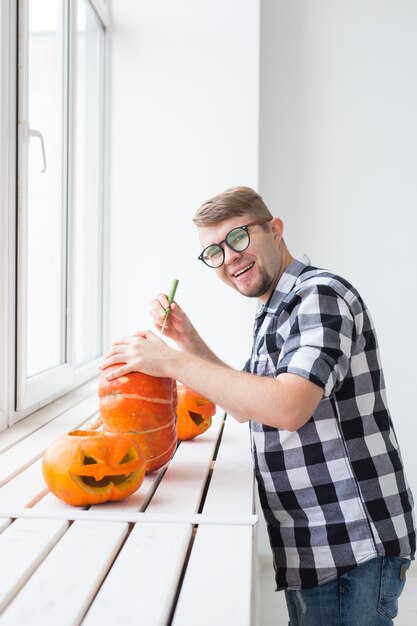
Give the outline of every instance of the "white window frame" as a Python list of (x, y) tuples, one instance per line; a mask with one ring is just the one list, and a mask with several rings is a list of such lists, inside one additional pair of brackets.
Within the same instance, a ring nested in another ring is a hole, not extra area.
[[(24, 303), (25, 275), (20, 275), (16, 281), (17, 263), (16, 219), (19, 209), (16, 203), (17, 170), (16, 166), (18, 133), (23, 131), (18, 128), (16, 111), (18, 106), (16, 95), (18, 75), (17, 68), (17, 48), (18, 16), (16, 0), (4, 0), (0, 7), (0, 59), (1, 63), (0, 84), (3, 96), (0, 106), (0, 259), (0, 429), (4, 429), (97, 375), (100, 356), (81, 367), (74, 368), (71, 352), (69, 348), (67, 362), (52, 372), (34, 377), (29, 382), (24, 375), (19, 378), (24, 382), (18, 385), (17, 366), (19, 359), (21, 364), (25, 362), (24, 354), (16, 355), (16, 339), (19, 326), (17, 319), (24, 314), (24, 306), (19, 312), (15, 302)], [(102, 0), (88, 0), (106, 30), (104, 57), (104, 92), (105, 96), (103, 125), (104, 137), (107, 138), (107, 121), (108, 65), (106, 61), (109, 43), (108, 33), (110, 20), (109, 3)], [(70, 82), (72, 90), (75, 84), (74, 77), (75, 68), (74, 59), (70, 59)], [(71, 166), (68, 170), (68, 202), (71, 202)], [(105, 156), (102, 175), (108, 187), (107, 160)], [(69, 37), (76, 38), (76, 21), (72, 20)], [(69, 105), (69, 116), (73, 113), (75, 98), (73, 91)], [(67, 330), (70, 340), (73, 333), (71, 316), (69, 317)], [(106, 215), (105, 199), (107, 194), (103, 184), (103, 221)], [(69, 1), (70, 11), (76, 12), (76, 2)], [(25, 337), (21, 335), (19, 345), (25, 351)], [(103, 337), (107, 320), (103, 314)], [(75, 55), (75, 45), (69, 47)], [(105, 295), (105, 284), (103, 284), (103, 303)], [(68, 288), (71, 292), (71, 273)], [(72, 247), (70, 234), (68, 246)], [(75, 133), (75, 125), (70, 132)], [(105, 247), (103, 240), (103, 259)], [(107, 154), (106, 145), (103, 153)]]
[(16, 78), (17, 68), (16, 41), (12, 34), (17, 32), (16, 11), (15, 3), (11, 0), (1, 3), (0, 16), (0, 84), (2, 96), (0, 104), (0, 347), (0, 430), (9, 426), (9, 417), (14, 411), (14, 395), (11, 390), (15, 361), (14, 341), (15, 333), (15, 309), (14, 305), (15, 295), (15, 262), (14, 258), (16, 233), (15, 226), (16, 148)]

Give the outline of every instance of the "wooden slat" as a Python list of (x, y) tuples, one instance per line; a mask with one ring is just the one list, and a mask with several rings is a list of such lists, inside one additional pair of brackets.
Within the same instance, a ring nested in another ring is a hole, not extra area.
[(166, 471), (157, 490), (148, 507), (146, 512), (159, 513), (180, 513), (184, 514), (197, 512), (200, 504), (202, 495), (210, 469), (214, 452), (223, 422), (223, 412), (219, 412), (214, 416), (211, 428), (194, 440), (182, 442), (177, 450)]
[(11, 524), (12, 520), (8, 518), (0, 518), (0, 533), (2, 532)]
[(252, 623), (253, 617), (251, 608), (253, 540), (253, 528), (244, 526), (199, 526), (196, 535), (173, 619), (172, 626), (181, 626), (197, 624), (201, 626), (228, 626), (232, 625), (248, 626)]
[[(82, 624), (84, 626), (113, 626), (117, 625), (134, 626), (141, 624), (148, 626), (166, 626), (176, 592), (192, 532), (191, 524), (153, 524), (147, 525), (135, 526), (95, 599), (91, 608)], [(190, 624), (199, 624), (198, 620), (193, 620)]]
[[(211, 429), (193, 441), (182, 442), (167, 467), (146, 476), (141, 488), (125, 501), (88, 507), (70, 507), (47, 491), (41, 472), (41, 456), (48, 445), (60, 434), (89, 423), (96, 414), (98, 402), (94, 392), (90, 397), (65, 410), (59, 418), (47, 421), (23, 437), (21, 432), (14, 446), (0, 454), (0, 506), (4, 517), (0, 522), (0, 564), (2, 560), (1, 538), (6, 537), (6, 545), (13, 545), (9, 538), (19, 531), (19, 524), (28, 524), (25, 541), (32, 543), (33, 529), (37, 523), (45, 535), (53, 526), (68, 525), (67, 520), (79, 516), (63, 536), (48, 544), (49, 555), (42, 552), (42, 532), (37, 537), (32, 552), (20, 549), (16, 566), (22, 575), (14, 574), (15, 585), (4, 586), (4, 605), (16, 594), (0, 618), (1, 626), (27, 623), (31, 626), (63, 626), (111, 624), (137, 625), (139, 615), (147, 626), (167, 626), (191, 540), (192, 549), (174, 618), (175, 626), (238, 623), (243, 626), (250, 623), (253, 551), (256, 518), (253, 514), (253, 471), (247, 427), (227, 417), (216, 461), (213, 457), (224, 421), (224, 412), (220, 409), (214, 418)], [(44, 520), (22, 519), (6, 528), (13, 516), (13, 509), (22, 516), (46, 515)], [(204, 506), (200, 516), (201, 499), (212, 470)], [(134, 515), (141, 516), (128, 537), (128, 520), (136, 522)], [(202, 581), (208, 581), (209, 594), (200, 593)], [(192, 539), (192, 524), (198, 524), (196, 536)], [(0, 566), (0, 590), (2, 585)]]
[(86, 507), (77, 507), (69, 505), (58, 498), (49, 491), (45, 496), (28, 511), (29, 514), (32, 511), (39, 515), (44, 515), (44, 519), (48, 519), (48, 511), (52, 514), (58, 513), (62, 513), (61, 518), (70, 520), (71, 519), (70, 513), (79, 510), (85, 510)]
[(231, 417), (227, 415), (222, 436), (221, 444), (218, 452), (204, 506), (203, 513), (212, 514), (240, 514), (245, 515), (253, 513), (254, 507), (254, 476), (250, 445), (250, 439), (247, 424), (241, 424)]
[(37, 520), (15, 520), (0, 536), (0, 613), (22, 587), (53, 547), (60, 539), (69, 525), (67, 521)]
[(202, 513), (158, 513), (131, 511), (121, 509), (117, 511), (102, 511), (98, 509), (94, 513), (89, 510), (84, 510), (80, 507), (63, 505), (65, 508), (58, 508), (54, 510), (50, 507), (41, 510), (37, 507), (16, 509), (0, 510), (0, 517), (18, 519), (47, 519), (80, 521), (109, 522), (122, 522), (143, 524), (164, 523), (177, 524), (188, 523), (197, 525), (201, 524), (214, 525), (232, 525), (255, 526), (258, 521), (258, 515), (209, 515)]
[(128, 525), (124, 523), (106, 523), (75, 522), (34, 573), (18, 595), (5, 610), (1, 618), (1, 626), (16, 626), (20, 624), (30, 624), (30, 626), (74, 626), (81, 621), (118, 551), (128, 531)]
[(53, 420), (31, 434), (0, 455), (0, 486), (4, 484), (41, 457), (45, 450), (56, 437), (73, 429), (78, 428), (94, 415), (97, 409), (97, 399), (93, 396), (91, 396), (75, 407), (71, 407), (57, 419)]
[(47, 492), (47, 487), (42, 477), (41, 464), (41, 460), (38, 460), (6, 484), (0, 490), (0, 508), (7, 507), (11, 508), (16, 507), (22, 507), (31, 506), (43, 497)]

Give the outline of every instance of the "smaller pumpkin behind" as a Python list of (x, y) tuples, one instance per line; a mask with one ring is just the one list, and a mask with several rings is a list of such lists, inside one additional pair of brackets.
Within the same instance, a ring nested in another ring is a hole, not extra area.
[(145, 458), (138, 444), (128, 436), (120, 433), (97, 432), (84, 430), (75, 430), (61, 436), (50, 445), (44, 454), (42, 468), (44, 479), (48, 487), (53, 494), (68, 504), (79, 506), (125, 499), (136, 491), (143, 482), (145, 473)]
[(180, 441), (190, 440), (205, 432), (211, 426), (212, 418), (216, 411), (216, 405), (208, 399), (182, 384), (177, 384), (178, 403), (177, 414), (177, 434)]

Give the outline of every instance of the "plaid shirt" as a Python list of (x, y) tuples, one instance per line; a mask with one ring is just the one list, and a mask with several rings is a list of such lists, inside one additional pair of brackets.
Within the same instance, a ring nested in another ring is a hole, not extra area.
[(327, 582), (375, 556), (397, 556), (414, 558), (415, 542), (412, 495), (407, 484), (397, 441), (387, 406), (385, 389), (375, 331), (367, 309), (359, 294), (347, 281), (324, 270), (312, 267), (306, 256), (292, 262), (283, 274), (269, 300), (256, 314), (252, 354), (244, 370), (263, 376), (275, 377), (283, 372), (294, 373), (324, 388), (324, 396), (313, 416), (295, 433), (251, 421), (250, 425), (255, 471), (274, 558), (277, 589), (300, 589)]

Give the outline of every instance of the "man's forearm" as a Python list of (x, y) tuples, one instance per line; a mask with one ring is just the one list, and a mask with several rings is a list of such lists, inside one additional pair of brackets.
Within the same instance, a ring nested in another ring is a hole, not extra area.
[(210, 362), (225, 367), (229, 366), (221, 360), (209, 347), (193, 327), (193, 332), (188, 336), (183, 338), (179, 341), (177, 341), (178, 346), (186, 353), (200, 358)]
[(176, 379), (204, 395), (223, 408), (241, 422), (251, 419), (267, 425), (288, 430), (296, 430), (309, 419), (323, 396), (322, 390), (311, 382), (293, 374), (282, 374), (277, 378), (261, 377), (244, 372), (238, 371), (218, 363), (209, 361), (197, 356), (178, 351), (172, 350), (164, 365), (165, 375)]

